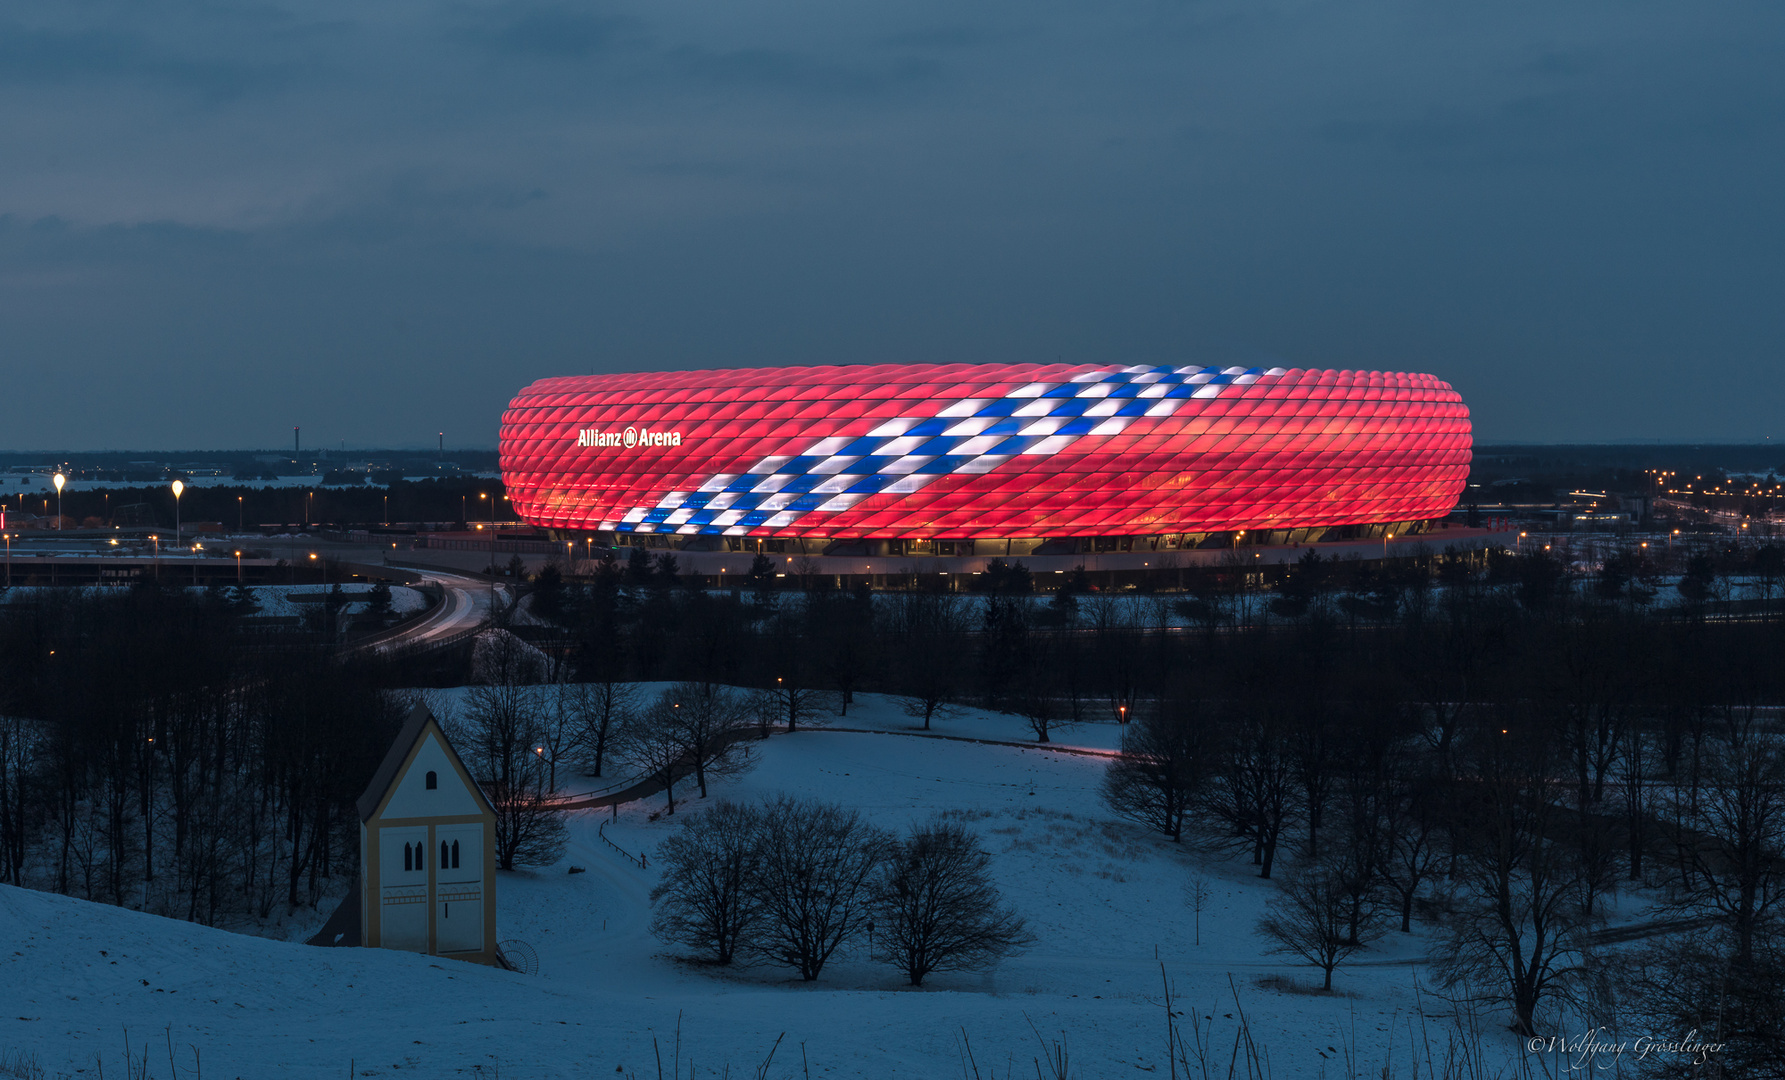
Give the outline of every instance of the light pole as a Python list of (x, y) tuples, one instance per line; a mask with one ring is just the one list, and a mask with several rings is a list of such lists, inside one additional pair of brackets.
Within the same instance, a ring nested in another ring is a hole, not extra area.
[(185, 486), (181, 480), (177, 479), (172, 483), (172, 491), (176, 501), (176, 547), (180, 542), (181, 538), (180, 515), (180, 500)]
[(388, 527), (390, 523), (388, 504), (388, 494), (383, 496), (384, 520), (384, 524)]
[(159, 576), (159, 548), (158, 535), (151, 535), (149, 538), (153, 544), (154, 554), (154, 562), (155, 576), (158, 582)]
[(6, 577), (8, 589), (12, 586), (12, 575), (10, 549), (11, 533), (5, 533), (4, 536), (6, 548)]
[(54, 474), (53, 481), (57, 493), (58, 505), (57, 529), (59, 532), (62, 528), (62, 493), (66, 480), (65, 475), (59, 471)]
[(234, 556), (236, 561), (237, 567), (238, 586), (243, 585), (243, 577), (241, 559), (242, 552), (239, 549), (234, 551)]
[[(489, 512), (490, 542), (490, 590), (489, 607), (492, 617), (495, 612), (495, 591), (494, 586), (496, 546), (493, 524), (493, 517), (494, 509), (492, 500)], [(487, 493), (479, 493), (480, 501), (489, 499)]]
[(244, 503), (243, 496), (238, 496), (238, 533), (244, 532)]

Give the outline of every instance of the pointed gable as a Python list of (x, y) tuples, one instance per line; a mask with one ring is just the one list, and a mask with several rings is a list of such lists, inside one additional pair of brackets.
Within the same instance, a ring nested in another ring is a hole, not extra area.
[[(362, 823), (383, 812), (385, 818), (431, 817), (435, 816), (493, 814), (493, 809), (425, 705), (417, 703), (356, 805)], [(433, 773), (437, 782), (433, 788), (427, 787), (427, 775)]]

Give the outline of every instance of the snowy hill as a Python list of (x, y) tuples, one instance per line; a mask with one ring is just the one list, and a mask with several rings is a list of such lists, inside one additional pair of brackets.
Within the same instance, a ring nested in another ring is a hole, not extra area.
[[(656, 875), (622, 859), (595, 834), (607, 811), (577, 813), (566, 864), (499, 878), (500, 938), (529, 941), (542, 958), (538, 978), (383, 950), (324, 949), (248, 937), (57, 896), (0, 887), (0, 1051), (33, 1054), (51, 1076), (122, 1069), (126, 1030), (133, 1052), (150, 1045), (150, 1076), (168, 1077), (168, 1041), (183, 1076), (197, 1076), (192, 1046), (207, 1077), (325, 1077), (389, 1075), (543, 1077), (658, 1075), (655, 1037), (668, 1075), (680, 1020), (679, 1076), (750, 1076), (784, 1032), (767, 1077), (805, 1076), (840, 1077), (960, 1077), (963, 1029), (984, 1076), (1032, 1072), (1042, 1043), (1064, 1039), (1077, 1077), (1166, 1073), (1161, 962), (1186, 1012), (1205, 1018), (1224, 1059), (1240, 1022), (1229, 978), (1277, 1077), (1340, 1076), (1339, 1049), (1354, 1044), (1361, 1074), (1379, 1072), (1391, 1044), (1408, 1045), (1416, 999), (1411, 965), (1430, 943), (1393, 934), (1335, 978), (1344, 998), (1284, 992), (1255, 985), (1260, 976), (1309, 974), (1263, 951), (1252, 926), (1270, 889), (1242, 860), (1211, 859), (1112, 819), (1096, 795), (1104, 762), (1096, 756), (888, 734), (812, 731), (770, 740), (755, 771), (714, 791), (738, 799), (783, 790), (847, 803), (891, 829), (941, 810), (958, 811), (992, 852), (998, 884), (1041, 940), (988, 974), (936, 975), (917, 991), (860, 946), (805, 985), (792, 970), (764, 967), (718, 972), (679, 959), (649, 934), (648, 894)], [(660, 815), (661, 799), (625, 807), (605, 831), (628, 850), (649, 852), (701, 804), (690, 786), (675, 818)], [(1194, 869), (1209, 874), (1217, 891), (1196, 944), (1183, 889)], [(909, 728), (886, 703), (870, 700), (851, 723)], [(985, 717), (965, 726), (978, 736), (1021, 737), (1014, 720)], [(1516, 1040), (1495, 1030), (1488, 1038), (1491, 1058), (1510, 1061)], [(1411, 1063), (1395, 1049), (1397, 1075)]]

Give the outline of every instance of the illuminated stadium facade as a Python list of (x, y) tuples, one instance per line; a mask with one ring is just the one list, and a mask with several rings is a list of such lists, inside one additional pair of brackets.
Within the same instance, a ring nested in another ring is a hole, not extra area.
[(502, 416), (500, 468), (519, 517), (562, 533), (691, 550), (787, 550), (881, 554), (972, 554), (974, 542), (997, 541), (1014, 554), (1109, 550), (1143, 539), (1152, 550), (1221, 545), (1244, 533), (1249, 542), (1284, 544), (1415, 532), (1453, 510), (1472, 457), (1469, 411), (1450, 385), (1430, 375), (1358, 371), (1060, 364), (791, 367), (564, 377), (539, 380), (517, 395)]

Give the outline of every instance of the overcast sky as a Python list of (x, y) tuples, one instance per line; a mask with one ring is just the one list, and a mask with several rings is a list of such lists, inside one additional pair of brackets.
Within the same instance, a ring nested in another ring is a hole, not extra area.
[(1430, 371), (1456, 384), (1474, 411), (1478, 440), (1785, 439), (1785, 5), (1768, 3), (1190, 0), (1186, 2), (603, 0), (585, 3), (0, 1), (0, 448), (284, 447), (299, 424), (309, 445), (492, 444), (506, 399), (536, 376), (649, 368), (912, 361), (1249, 362)]

